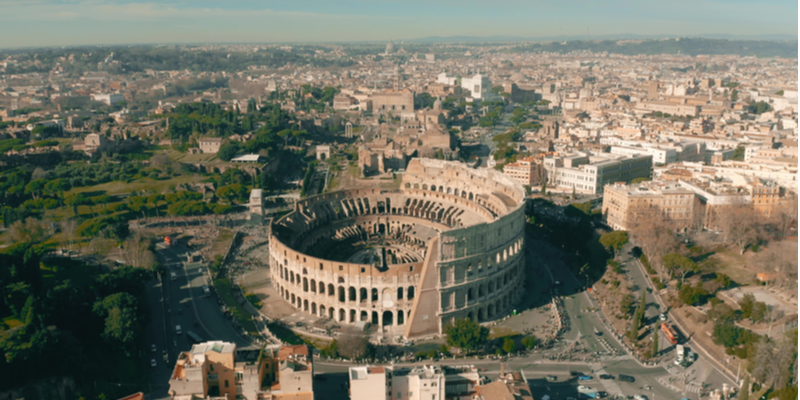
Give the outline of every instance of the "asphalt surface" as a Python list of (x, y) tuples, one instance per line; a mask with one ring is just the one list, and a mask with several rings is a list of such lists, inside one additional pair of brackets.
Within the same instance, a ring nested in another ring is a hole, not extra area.
[[(146, 291), (152, 315), (148, 333), (149, 342), (156, 345), (156, 352), (152, 353), (152, 357), (156, 362), (156, 367), (152, 368), (150, 377), (152, 392), (148, 395), (148, 399), (168, 399), (168, 384), (177, 356), (181, 352), (190, 350), (193, 343), (186, 332), (190, 330), (205, 340), (222, 340), (236, 343), (239, 348), (251, 346), (252, 342), (241, 334), (224, 315), (219, 304), (214, 296), (204, 296), (202, 286), (206, 284), (208, 272), (198, 264), (186, 264), (186, 255), (187, 249), (180, 245), (169, 247), (159, 245), (157, 251), (158, 259), (167, 269), (166, 276), (147, 283)], [(177, 330), (178, 325), (181, 330), (180, 335)]]

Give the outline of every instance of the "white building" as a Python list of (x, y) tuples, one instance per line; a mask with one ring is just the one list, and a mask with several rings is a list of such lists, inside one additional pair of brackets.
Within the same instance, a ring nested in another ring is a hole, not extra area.
[(579, 193), (597, 194), (603, 192), (604, 185), (616, 182), (629, 182), (633, 179), (641, 177), (649, 177), (652, 165), (652, 155), (634, 155), (630, 156), (616, 155), (605, 153), (601, 156), (593, 156), (581, 153), (574, 153), (562, 157), (558, 156), (545, 158), (544, 162), (547, 175), (548, 187), (554, 187), (569, 190), (573, 189)]
[(473, 99), (478, 99), (489, 100), (499, 97), (491, 91), (491, 82), (488, 77), (481, 74), (477, 74), (471, 77), (449, 76), (444, 72), (437, 76), (437, 83), (454, 86), (458, 85), (463, 89), (469, 91), (470, 95)]
[(350, 367), (349, 371), (350, 389), (350, 400), (445, 400), (445, 375), (440, 367), (429, 365), (410, 369), (387, 367), (372, 367), (366, 366)]
[(92, 94), (91, 97), (93, 101), (103, 102), (108, 105), (116, 104), (120, 102), (125, 102), (125, 96), (120, 93), (108, 93), (106, 94)]

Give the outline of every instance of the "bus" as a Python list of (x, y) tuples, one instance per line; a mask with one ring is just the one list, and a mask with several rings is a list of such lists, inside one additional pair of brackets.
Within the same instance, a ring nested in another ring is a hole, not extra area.
[(194, 343), (195, 344), (202, 343), (204, 340), (197, 334), (191, 331), (187, 331), (186, 334), (190, 341)]
[(174, 246), (177, 242), (178, 241), (174, 238), (169, 236), (165, 236), (167, 237), (164, 237), (164, 242), (169, 246)]
[(662, 331), (670, 342), (670, 343), (674, 344), (678, 344), (678, 339), (677, 334), (673, 328), (668, 324), (666, 323), (662, 323), (661, 325), (661, 329)]

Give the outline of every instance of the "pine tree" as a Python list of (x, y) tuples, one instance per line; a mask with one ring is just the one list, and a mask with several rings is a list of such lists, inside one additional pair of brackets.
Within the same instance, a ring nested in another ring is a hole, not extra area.
[(659, 351), (659, 331), (657, 328), (653, 333), (652, 337), (651, 350), (651, 354), (654, 358), (658, 353)]

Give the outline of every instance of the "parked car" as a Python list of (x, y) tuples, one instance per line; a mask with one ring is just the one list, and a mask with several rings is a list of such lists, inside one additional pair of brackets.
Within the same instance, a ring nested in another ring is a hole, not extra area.
[(157, 366), (157, 363), (155, 359), (151, 359), (151, 360), (150, 364), (153, 368)]
[(619, 380), (629, 382), (635, 382), (635, 378), (631, 376), (621, 374), (618, 376)]
[(665, 313), (661, 313), (659, 316), (659, 319), (662, 321), (666, 321), (667, 319), (666, 315)]
[(558, 377), (553, 375), (548, 375), (547, 377), (546, 375), (546, 380), (550, 382), (554, 382), (558, 381)]
[(181, 335), (182, 333), (181, 327), (180, 325), (176, 325), (175, 330), (175, 331), (177, 335)]
[(634, 399), (637, 400), (648, 400), (648, 399), (645, 395), (637, 394), (638, 395), (634, 395)]
[(152, 344), (151, 347), (151, 352), (155, 352), (153, 353), (157, 352), (157, 348), (155, 344)]
[(612, 375), (608, 374), (601, 374), (600, 376), (599, 374), (599, 379), (604, 380), (612, 380), (616, 378)]
[(589, 375), (580, 375), (579, 377), (578, 375), (578, 380), (592, 380), (593, 378), (593, 376)]

